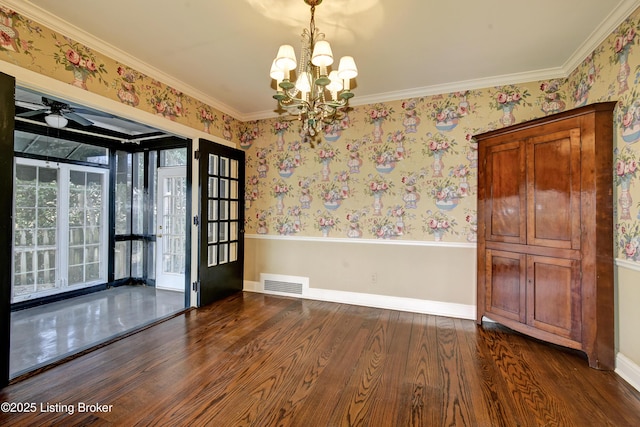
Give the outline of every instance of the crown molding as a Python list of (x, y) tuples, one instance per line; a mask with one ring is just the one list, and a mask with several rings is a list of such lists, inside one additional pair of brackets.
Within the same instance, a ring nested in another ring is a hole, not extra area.
[(610, 36), (612, 32), (640, 6), (640, 0), (621, 0), (617, 7), (610, 13), (583, 43), (578, 48), (565, 63), (562, 68), (566, 77), (578, 67), (582, 62), (589, 55), (603, 42)]
[(350, 105), (361, 105), (398, 100), (449, 93), (453, 92), (485, 88), (543, 80), (567, 77), (561, 68), (550, 68), (548, 69), (508, 74), (442, 84), (391, 92), (377, 94), (369, 96), (363, 96), (351, 98), (358, 101), (350, 101)]
[[(640, 6), (640, 0), (621, 0), (619, 4), (578, 48), (563, 65), (559, 67), (455, 82), (363, 96), (357, 96), (349, 102), (354, 106), (386, 102), (461, 91), (558, 78), (565, 78), (629, 16)], [(6, 6), (25, 16), (75, 40), (124, 64), (136, 64), (135, 69), (221, 111), (241, 121), (251, 121), (278, 117), (279, 114), (271, 110), (243, 114), (232, 107), (216, 99), (148, 64), (120, 49), (36, 6), (27, 0), (0, 0)]]

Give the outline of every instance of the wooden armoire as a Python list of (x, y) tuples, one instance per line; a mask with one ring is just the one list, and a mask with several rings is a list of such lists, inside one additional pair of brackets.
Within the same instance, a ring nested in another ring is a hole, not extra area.
[(589, 367), (614, 370), (613, 190), (613, 110), (616, 102), (594, 104), (508, 127), (476, 135), (479, 152), (478, 174), (477, 323), (481, 325), (484, 317), (541, 340), (583, 351), (587, 355)]

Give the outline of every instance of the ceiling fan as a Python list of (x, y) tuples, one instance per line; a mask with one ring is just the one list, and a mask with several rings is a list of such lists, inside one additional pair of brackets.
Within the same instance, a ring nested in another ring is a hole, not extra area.
[(95, 124), (79, 114), (80, 110), (72, 107), (68, 104), (45, 97), (42, 97), (42, 104), (37, 104), (16, 100), (16, 105), (21, 107), (30, 109), (31, 111), (24, 112), (16, 114), (17, 117), (27, 118), (45, 114), (44, 119), (49, 126), (56, 128), (65, 128), (70, 120), (84, 126), (89, 126)]

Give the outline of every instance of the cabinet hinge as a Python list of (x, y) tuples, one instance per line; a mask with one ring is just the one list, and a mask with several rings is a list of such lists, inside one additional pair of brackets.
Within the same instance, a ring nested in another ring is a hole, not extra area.
[(199, 290), (200, 282), (201, 281), (195, 281), (193, 282), (192, 283), (192, 290), (197, 292)]
[(200, 158), (200, 150), (198, 149), (194, 151), (194, 159), (199, 160)]
[(193, 224), (196, 226), (200, 225), (199, 224), (199, 219), (198, 215), (195, 215), (193, 218)]

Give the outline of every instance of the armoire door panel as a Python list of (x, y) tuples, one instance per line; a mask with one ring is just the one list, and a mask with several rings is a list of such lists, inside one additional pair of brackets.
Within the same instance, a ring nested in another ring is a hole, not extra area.
[(487, 240), (511, 243), (526, 243), (526, 203), (525, 170), (524, 164), (525, 156), (524, 144), (521, 140), (516, 142), (487, 147), (486, 178), (486, 186), (489, 190), (487, 194), (486, 213), (487, 222), (486, 235)]
[(532, 245), (572, 249), (580, 249), (580, 129), (567, 130), (530, 138), (527, 143), (527, 244)]
[(486, 307), (487, 311), (493, 313), (521, 322), (525, 322), (526, 318), (525, 308), (526, 309), (525, 281), (526, 275), (526, 256), (521, 254), (508, 252), (488, 250), (486, 260), (486, 282), (487, 286), (486, 299)]
[(580, 324), (581, 318), (580, 261), (538, 256), (527, 256), (527, 324), (541, 330), (549, 332), (555, 335), (579, 341), (581, 336)]

